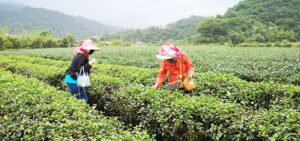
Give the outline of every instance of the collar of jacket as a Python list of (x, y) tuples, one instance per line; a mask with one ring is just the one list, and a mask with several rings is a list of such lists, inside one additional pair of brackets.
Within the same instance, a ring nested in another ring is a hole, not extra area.
[(80, 51), (81, 51), (80, 54), (81, 52), (84, 56), (88, 57), (89, 56), (89, 52), (86, 50), (81, 48)]

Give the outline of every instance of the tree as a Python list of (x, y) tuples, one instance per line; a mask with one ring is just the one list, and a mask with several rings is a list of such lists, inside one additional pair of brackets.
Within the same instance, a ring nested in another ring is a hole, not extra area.
[(4, 46), (5, 41), (4, 36), (5, 35), (1, 35), (0, 33), (0, 50), (3, 50), (7, 48)]
[(142, 31), (139, 29), (137, 29), (136, 32), (135, 37), (136, 35), (136, 40), (139, 41), (141, 40), (143, 35), (142, 36)]
[(67, 38), (63, 38), (61, 41), (60, 46), (63, 47), (69, 47), (69, 40)]
[(299, 8), (300, 2), (299, 0), (244, 0), (232, 8), (228, 9), (224, 16), (219, 16), (215, 18), (211, 18), (203, 22), (198, 29), (198, 35), (192, 37), (194, 38), (196, 37), (200, 39), (192, 39), (197, 42), (214, 43), (219, 43), (230, 42), (233, 44), (237, 44), (245, 42), (255, 42), (262, 43), (275, 42), (290, 41), (288, 42), (300, 41), (300, 26), (300, 17), (299, 19), (300, 12)]
[(51, 36), (51, 32), (45, 31), (44, 31), (40, 33), (40, 36), (44, 37), (48, 37)]
[(66, 37), (68, 41), (68, 47), (70, 47), (74, 45), (75, 43), (75, 36), (71, 34), (67, 35)]
[(112, 33), (106, 33), (101, 35), (102, 38), (106, 40), (111, 40), (109, 41), (116, 39), (120, 40), (120, 37), (122, 37), (122, 40), (131, 42), (131, 38), (133, 38), (137, 41), (141, 41), (145, 43), (157, 44), (161, 44), (161, 40), (165, 41), (169, 40), (171, 41), (184, 40), (188, 40), (191, 36), (197, 32), (198, 23), (204, 21), (205, 17), (195, 16), (191, 16), (191, 17), (177, 21), (177, 22), (170, 24), (163, 28), (163, 27), (154, 26), (146, 29), (139, 29), (133, 30), (135, 29), (123, 30), (118, 32)]

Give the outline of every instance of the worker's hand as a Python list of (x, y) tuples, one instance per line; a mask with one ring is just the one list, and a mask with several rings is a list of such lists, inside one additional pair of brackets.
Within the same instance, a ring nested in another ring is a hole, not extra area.
[(97, 59), (92, 59), (89, 61), (89, 65), (92, 65), (97, 63), (96, 60)]
[(157, 89), (159, 88), (156, 84), (151, 87)]
[(189, 79), (193, 78), (193, 75), (192, 74), (188, 74), (187, 77), (187, 78), (191, 78)]

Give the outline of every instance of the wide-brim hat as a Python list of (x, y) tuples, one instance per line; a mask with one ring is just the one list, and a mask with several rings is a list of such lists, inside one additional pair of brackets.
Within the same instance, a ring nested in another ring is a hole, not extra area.
[(174, 45), (168, 42), (166, 42), (160, 49), (156, 54), (156, 57), (159, 59), (170, 59), (176, 57), (178, 57), (182, 55), (182, 50)]
[(166, 56), (160, 55), (156, 55), (157, 58), (163, 60), (174, 58), (171, 56), (164, 55)]
[(99, 51), (100, 49), (94, 46), (93, 47), (89, 47), (90, 50)]
[(93, 41), (89, 40), (86, 40), (80, 44), (80, 48), (90, 51), (91, 50), (97, 51), (101, 49), (97, 48)]

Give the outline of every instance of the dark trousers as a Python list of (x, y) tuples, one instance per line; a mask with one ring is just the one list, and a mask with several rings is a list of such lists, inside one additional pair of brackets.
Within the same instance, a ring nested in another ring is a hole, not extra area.
[(86, 102), (88, 102), (88, 98), (86, 93), (83, 87), (78, 87), (77, 84), (73, 83), (67, 83), (67, 85), (70, 90), (72, 95), (76, 96), (76, 97), (85, 101)]

